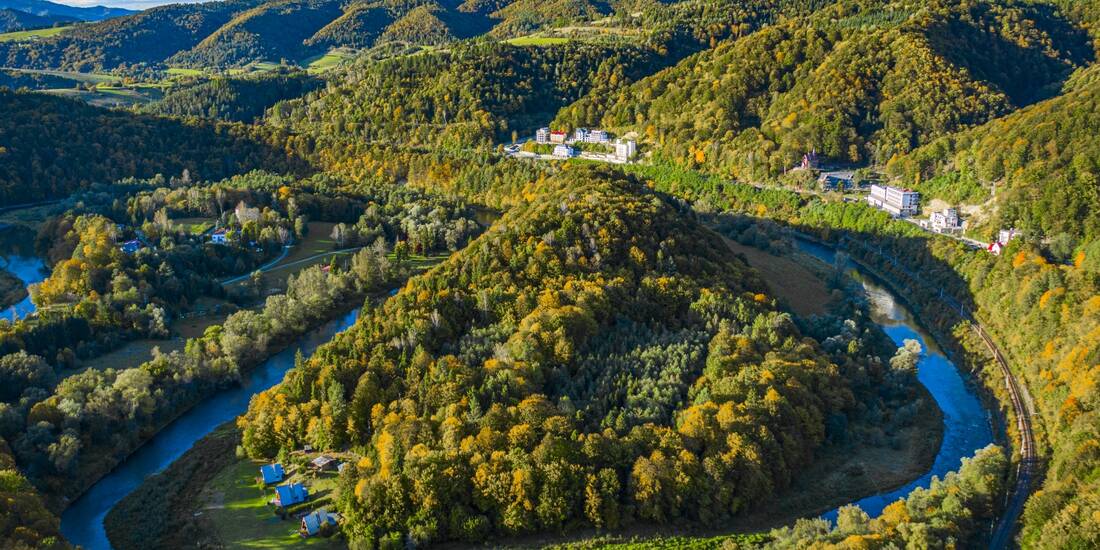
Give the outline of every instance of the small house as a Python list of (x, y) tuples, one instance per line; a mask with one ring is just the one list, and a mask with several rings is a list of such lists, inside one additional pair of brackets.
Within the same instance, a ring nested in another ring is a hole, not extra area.
[(285, 473), (283, 467), (279, 462), (267, 465), (261, 466), (260, 470), (262, 479), (265, 485), (281, 482), (285, 477)]
[(571, 146), (567, 145), (556, 145), (553, 151), (553, 156), (560, 158), (570, 158), (574, 156), (574, 150)]
[(276, 496), (273, 502), (276, 506), (285, 508), (299, 503), (304, 502), (308, 499), (308, 491), (302, 484), (294, 483), (275, 487)]
[(995, 241), (987, 247), (987, 251), (994, 255), (1000, 255), (1003, 250), (1004, 246), (999, 242)]
[(323, 455), (313, 459), (311, 462), (311, 466), (318, 471), (325, 471), (335, 469), (337, 466), (337, 462), (335, 458)]
[(1015, 238), (1021, 236), (1022, 232), (1014, 228), (1008, 229), (1003, 229), (998, 232), (998, 241), (1004, 245), (1005, 245)]
[(318, 535), (324, 525), (336, 526), (338, 522), (338, 515), (329, 513), (324, 509), (319, 509), (304, 516), (301, 521), (300, 532), (301, 536), (307, 537)]
[(224, 245), (228, 244), (227, 237), (227, 230), (223, 228), (214, 231), (211, 235), (211, 241), (213, 244)]
[(134, 239), (135, 240), (130, 240), (123, 243), (119, 247), (122, 252), (127, 254), (131, 254), (135, 253), (143, 247), (141, 241)]

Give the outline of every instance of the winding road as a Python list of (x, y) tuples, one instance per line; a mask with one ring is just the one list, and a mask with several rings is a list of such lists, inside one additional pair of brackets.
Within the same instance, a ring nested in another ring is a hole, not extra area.
[(279, 256), (270, 262), (249, 273), (220, 281), (223, 286), (233, 284), (239, 282), (248, 278), (257, 271), (262, 272), (267, 272), (308, 262), (324, 256), (347, 254), (361, 249), (364, 247), (354, 247), (320, 253), (292, 262), (286, 264), (278, 265), (288, 254), (292, 247), (286, 245)]

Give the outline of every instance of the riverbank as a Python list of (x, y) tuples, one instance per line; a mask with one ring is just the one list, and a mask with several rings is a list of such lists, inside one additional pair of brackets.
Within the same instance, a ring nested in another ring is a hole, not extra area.
[[(109, 512), (104, 522), (108, 538), (115, 550), (140, 550), (151, 547), (164, 548), (196, 547), (201, 548), (235, 547), (245, 539), (252, 545), (263, 547), (279, 547), (341, 548), (347, 545), (342, 537), (305, 539), (297, 536), (297, 524), (291, 520), (280, 520), (266, 502), (265, 494), (256, 487), (255, 480), (259, 466), (250, 460), (236, 457), (235, 450), (241, 436), (233, 420), (204, 437), (165, 470), (150, 477)], [(327, 484), (310, 483), (311, 493), (331, 491), (336, 473), (327, 474)]]
[(26, 298), (28, 294), (26, 287), (22, 280), (1, 268), (0, 269), (0, 311), (5, 310)]

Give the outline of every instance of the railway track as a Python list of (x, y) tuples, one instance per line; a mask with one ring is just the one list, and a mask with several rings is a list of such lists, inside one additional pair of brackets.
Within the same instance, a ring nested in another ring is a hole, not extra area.
[(1020, 443), (1020, 459), (1016, 468), (1016, 482), (1007, 496), (1005, 508), (992, 534), (989, 546), (990, 550), (1002, 550), (1008, 548), (1012, 542), (1018, 521), (1023, 512), (1026, 501), (1030, 494), (1032, 480), (1038, 460), (1031, 420), (1031, 412), (1023, 397), (1023, 391), (1000, 351), (995, 345), (980, 322), (974, 320), (974, 328), (990, 350), (1003, 372), (1006, 386), (1015, 415)]
[(910, 271), (894, 257), (880, 248), (872, 247), (866, 243), (844, 237), (839, 244), (839, 248), (844, 249), (854, 244), (867, 251), (885, 258), (915, 282), (937, 293), (944, 304), (958, 311), (963, 318), (971, 322), (971, 326), (983, 341), (1001, 369), (1016, 421), (1019, 438), (1020, 459), (1016, 466), (1014, 485), (1007, 494), (1003, 512), (991, 534), (989, 546), (990, 550), (1003, 550), (1011, 547), (1018, 522), (1031, 491), (1039, 462), (1033, 431), (1030, 398), (1026, 398), (1026, 387), (1021, 385), (1009, 367), (1008, 363), (980, 321), (962, 304), (939, 288), (926, 282), (917, 274)]

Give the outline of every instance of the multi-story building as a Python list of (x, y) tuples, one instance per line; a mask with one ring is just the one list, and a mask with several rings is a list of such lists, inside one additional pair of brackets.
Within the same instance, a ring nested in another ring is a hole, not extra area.
[(603, 130), (589, 130), (585, 136), (584, 141), (590, 143), (607, 143), (609, 139), (607, 132)]
[(539, 128), (536, 132), (536, 143), (541, 144), (545, 144), (550, 143), (551, 136), (551, 132), (548, 127)]
[(567, 134), (563, 131), (550, 131), (550, 143), (562, 144), (565, 143)]
[(962, 229), (962, 225), (956, 208), (949, 208), (942, 211), (933, 213), (930, 217), (930, 225), (932, 230), (941, 233), (951, 233)]
[(889, 186), (872, 185), (870, 194), (867, 198), (868, 205), (885, 211), (896, 217), (905, 217), (919, 214), (919, 193), (908, 189), (897, 188)]
[(620, 139), (615, 141), (614, 145), (615, 149), (615, 156), (621, 159), (628, 160), (634, 157), (636, 153), (636, 142), (633, 140), (622, 140)]
[(562, 144), (555, 146), (553, 152), (553, 156), (561, 158), (570, 158), (574, 156), (574, 150), (572, 146)]

